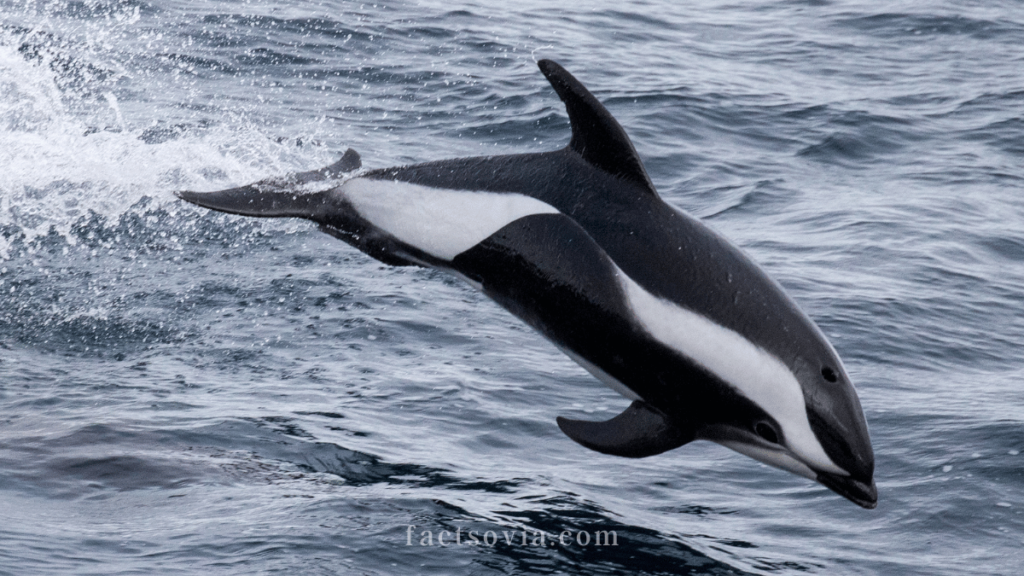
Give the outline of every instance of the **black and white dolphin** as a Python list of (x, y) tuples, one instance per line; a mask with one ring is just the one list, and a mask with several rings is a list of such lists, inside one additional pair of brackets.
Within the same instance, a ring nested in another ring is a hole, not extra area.
[(543, 59), (538, 65), (566, 106), (573, 133), (568, 147), (552, 152), (454, 159), (358, 173), (360, 157), (352, 150), (324, 169), (212, 193), (179, 192), (181, 199), (218, 211), (257, 217), (302, 217), (318, 223), (322, 229), (386, 264), (427, 266), (454, 272), (544, 335), (582, 367), (633, 402), (623, 413), (603, 423), (558, 418), (558, 426), (573, 440), (600, 453), (641, 458), (674, 449), (696, 439), (711, 440), (766, 463), (818, 481), (866, 509), (877, 505), (873, 453), (860, 402), (837, 354), (818, 328), (774, 282), (740, 250), (691, 216), (665, 203), (658, 195), (626, 133), (606, 109), (581, 83), (555, 62)]

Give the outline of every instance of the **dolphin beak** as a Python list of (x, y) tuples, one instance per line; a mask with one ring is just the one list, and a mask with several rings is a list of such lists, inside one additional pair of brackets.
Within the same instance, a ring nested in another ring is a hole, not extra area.
[(817, 481), (853, 502), (867, 509), (874, 509), (877, 505), (877, 488), (872, 478), (866, 482), (856, 479), (851, 476), (843, 476), (826, 472), (818, 472)]

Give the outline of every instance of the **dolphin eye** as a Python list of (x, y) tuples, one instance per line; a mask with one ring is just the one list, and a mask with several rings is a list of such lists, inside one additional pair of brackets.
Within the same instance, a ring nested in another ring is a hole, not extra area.
[(757, 423), (754, 427), (754, 431), (762, 438), (770, 443), (777, 444), (779, 443), (778, 435), (772, 426), (767, 423), (762, 421)]
[(829, 382), (833, 383), (837, 381), (837, 376), (833, 369), (827, 366), (822, 368), (821, 373), (824, 378)]

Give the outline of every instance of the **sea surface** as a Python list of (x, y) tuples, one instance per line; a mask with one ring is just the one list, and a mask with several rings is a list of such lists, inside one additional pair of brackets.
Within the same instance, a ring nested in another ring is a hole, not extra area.
[[(1018, 1), (706, 1), (490, 2), (0, 1), (0, 574), (644, 574), (890, 574), (908, 575), (1019, 574), (1024, 560), (1024, 6)], [(661, 195), (734, 241), (776, 278), (830, 338), (859, 390), (877, 455), (878, 509), (865, 511), (819, 485), (704, 441), (639, 461), (585, 451), (557, 430), (556, 415), (604, 420), (629, 405), (531, 330), (462, 281), (434, 270), (386, 267), (301, 221), (250, 220), (203, 211), (175, 199), (174, 190), (215, 190), (330, 164), (352, 146), (368, 169), (470, 155), (540, 152), (566, 146), (571, 132), (563, 106), (535, 65), (539, 58), (556, 59), (586, 84), (626, 128)], [(615, 531), (617, 546), (590, 539), (601, 531)]]

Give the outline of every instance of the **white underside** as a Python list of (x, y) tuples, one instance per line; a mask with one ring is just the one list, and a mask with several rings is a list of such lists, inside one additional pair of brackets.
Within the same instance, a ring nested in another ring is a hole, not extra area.
[(813, 480), (817, 479), (817, 473), (803, 463), (782, 451), (766, 449), (752, 444), (730, 441), (717, 441), (717, 443), (761, 462)]

